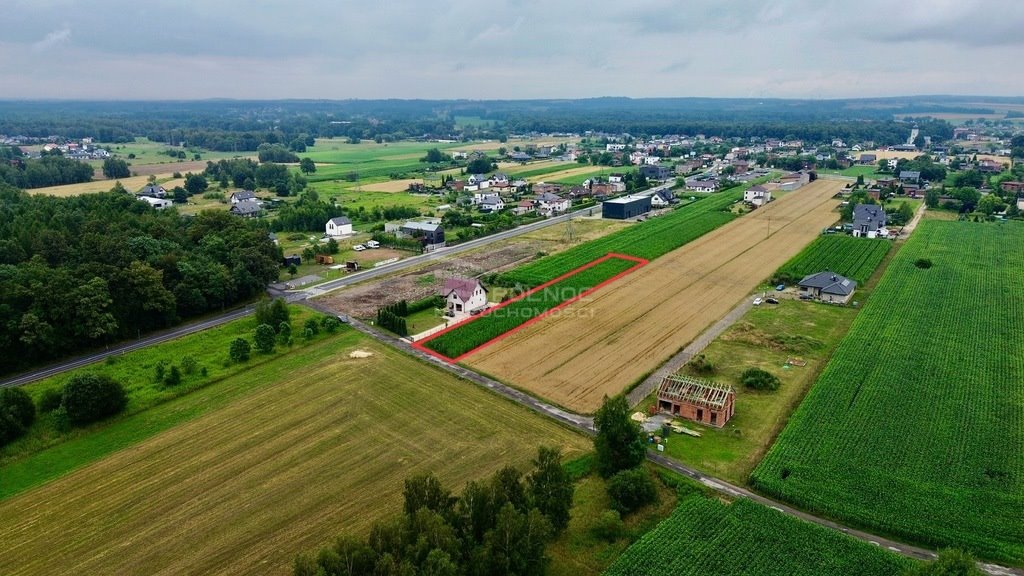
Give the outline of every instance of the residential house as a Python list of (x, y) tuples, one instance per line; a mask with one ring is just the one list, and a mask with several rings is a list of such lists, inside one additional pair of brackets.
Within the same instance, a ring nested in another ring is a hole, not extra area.
[(353, 226), (351, 220), (346, 217), (336, 217), (327, 221), (325, 228), (325, 234), (330, 237), (339, 237), (353, 234)]
[(851, 299), (857, 285), (855, 281), (829, 271), (825, 271), (807, 276), (798, 283), (801, 293), (826, 302), (845, 304)]
[(642, 165), (639, 170), (644, 177), (651, 180), (663, 181), (669, 179), (671, 176), (671, 171), (669, 167), (660, 165)]
[(1018, 210), (1022, 212), (1024, 212), (1024, 197), (1018, 197), (1016, 200), (1016, 205)]
[(1001, 187), (1003, 191), (1019, 194), (1024, 193), (1024, 182), (1013, 181), (1002, 182)]
[(548, 193), (543, 193), (536, 196), (535, 201), (535, 206), (538, 213), (548, 217), (568, 211), (570, 204), (570, 200), (566, 199), (554, 194)]
[(877, 155), (870, 153), (862, 153), (859, 158), (859, 163), (863, 165), (871, 165), (877, 163)]
[(478, 205), (487, 200), (500, 197), (500, 193), (489, 189), (485, 191), (483, 190), (473, 191), (472, 201), (471, 201), (473, 205)]
[(446, 301), (445, 307), (450, 313), (469, 313), (486, 308), (487, 304), (487, 289), (476, 279), (454, 278), (447, 278), (442, 288), (440, 294)]
[(513, 214), (518, 215), (522, 215), (535, 210), (534, 200), (521, 200), (512, 210)]
[(687, 180), (685, 188), (688, 190), (699, 192), (717, 192), (720, 187), (720, 181), (716, 178), (709, 178), (705, 179), (697, 179)]
[(541, 182), (534, 184), (533, 189), (534, 194), (540, 195), (545, 194), (559, 194), (562, 190), (562, 186), (558, 184), (554, 184)]
[(250, 200), (248, 201), (241, 201), (230, 206), (229, 212), (235, 215), (248, 218), (258, 217), (261, 211), (261, 206), (255, 201)]
[(256, 196), (254, 192), (249, 190), (242, 190), (231, 193), (229, 200), (231, 204), (237, 204), (244, 201), (255, 201), (257, 200)]
[(608, 182), (617, 183), (624, 182), (624, 174), (620, 173), (611, 173), (608, 177)]
[(920, 171), (902, 170), (899, 174), (899, 180), (902, 182), (909, 182), (916, 183), (921, 179)]
[(860, 237), (874, 238), (885, 235), (886, 218), (886, 214), (882, 206), (873, 204), (858, 204), (854, 207), (853, 216), (853, 236)]
[(474, 189), (484, 189), (489, 187), (491, 182), (489, 177), (485, 175), (481, 174), (474, 174), (469, 176), (467, 180), (467, 185), (477, 187)]
[(754, 185), (746, 190), (744, 193), (744, 201), (758, 207), (762, 206), (772, 200), (771, 191), (761, 185)]
[(993, 174), (997, 174), (1003, 171), (1003, 164), (991, 159), (982, 159), (978, 164), (978, 168), (979, 172)]
[(479, 209), (484, 212), (497, 212), (503, 210), (505, 207), (505, 202), (499, 197), (501, 196), (494, 195), (481, 200), (478, 204)]
[(592, 194), (591, 190), (587, 186), (572, 186), (568, 194), (570, 199), (577, 199), (591, 196)]
[(616, 193), (616, 183), (604, 182), (596, 182), (591, 184), (590, 190), (594, 198), (600, 200)]
[(678, 202), (671, 190), (666, 189), (660, 190), (651, 195), (651, 206), (657, 208), (663, 208)]
[(424, 244), (430, 246), (443, 245), (445, 241), (443, 228), (439, 223), (414, 221), (408, 221), (400, 227), (398, 231), (400, 235), (422, 239)]
[(157, 198), (165, 198), (167, 194), (166, 190), (161, 186), (157, 184), (149, 184), (139, 191), (138, 196)]
[(164, 198), (159, 198), (148, 196), (140, 196), (138, 200), (147, 202), (151, 207), (158, 210), (167, 208), (172, 205), (172, 201)]
[(529, 161), (532, 157), (528, 154), (524, 152), (520, 151), (514, 151), (508, 155), (509, 160), (519, 162), (525, 162)]

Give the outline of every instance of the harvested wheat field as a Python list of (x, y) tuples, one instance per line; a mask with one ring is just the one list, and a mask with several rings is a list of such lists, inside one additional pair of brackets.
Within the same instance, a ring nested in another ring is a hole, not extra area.
[(361, 184), (362, 190), (374, 192), (396, 193), (407, 191), (410, 185), (416, 183), (423, 183), (424, 179), (400, 179), (374, 183)]
[[(25, 190), (32, 194), (41, 194), (62, 197), (67, 197), (108, 191), (114, 187), (116, 182), (120, 181), (124, 188), (130, 192), (137, 192), (148, 184), (148, 176), (134, 176), (115, 180), (95, 180), (88, 182), (31, 189)], [(158, 180), (171, 178), (173, 173), (157, 174)], [(161, 184), (168, 190), (176, 184), (172, 183), (171, 186)]]
[(238, 377), (256, 390), (225, 406), (26, 493), (0, 502), (0, 575), (95, 574), (289, 574), (296, 554), (315, 551), (342, 533), (364, 535), (371, 524), (401, 509), (404, 478), (430, 471), (458, 494), (466, 481), (487, 476), (506, 464), (526, 468), (540, 444), (560, 446), (569, 458), (586, 451), (590, 440), (511, 402), (348, 329), (332, 339), (242, 373)]
[(528, 177), (525, 179), (530, 182), (553, 182), (582, 175), (595, 174), (602, 172), (606, 168), (599, 166), (582, 166), (536, 176)]
[(546, 318), (468, 358), (466, 364), (576, 411), (588, 413), (596, 410), (605, 394), (614, 395), (653, 370), (724, 315), (760, 283), (837, 219), (835, 194), (843, 187), (844, 182), (819, 180), (653, 261), (647, 266), (563, 310), (559, 316)]

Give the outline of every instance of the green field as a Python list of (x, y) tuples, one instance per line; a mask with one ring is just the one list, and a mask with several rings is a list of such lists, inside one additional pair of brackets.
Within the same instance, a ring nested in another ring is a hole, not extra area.
[[(76, 373), (90, 372), (108, 375), (122, 383), (128, 392), (129, 402), (124, 414), (112, 420), (64, 432), (51, 414), (40, 415), (26, 435), (0, 449), (0, 498), (5, 498), (60, 476), (173, 425), (183, 417), (204, 409), (202, 405), (186, 400), (178, 403), (180, 411), (156, 412), (154, 408), (181, 398), (194, 399), (204, 390), (224, 380), (290, 355), (311, 343), (297, 337), (292, 348), (278, 346), (273, 354), (266, 355), (254, 353), (248, 362), (241, 364), (227, 362), (228, 349), (231, 341), (241, 336), (251, 340), (256, 323), (254, 317), (248, 317), (171, 341), (109, 358), (106, 362), (95, 364), (23, 386), (36, 402), (46, 390), (59, 389)], [(198, 372), (205, 368), (207, 373), (184, 374), (182, 384), (171, 388), (154, 380), (157, 363), (178, 364), (187, 355), (196, 360)], [(317, 315), (307, 308), (291, 307), (291, 323), (296, 334), (306, 319)]]
[(618, 258), (611, 258), (579, 272), (529, 295), (490, 312), (424, 343), (426, 347), (453, 359), (519, 326), (636, 265), (635, 261)]
[(794, 283), (809, 275), (824, 271), (830, 271), (852, 279), (859, 283), (865, 282), (871, 275), (885, 257), (892, 245), (890, 241), (882, 239), (857, 238), (850, 236), (836, 234), (819, 237), (776, 272), (775, 282)]
[(728, 211), (732, 204), (742, 198), (743, 187), (727, 191), (674, 210), (668, 213), (556, 254), (541, 258), (500, 275), (499, 282), (506, 284), (539, 285), (586, 263), (594, 260), (608, 253), (621, 253), (647, 259), (655, 259), (738, 217)]
[(729, 504), (697, 494), (684, 498), (674, 513), (630, 548), (605, 572), (605, 576), (700, 576), (713, 574), (717, 576), (741, 575), (772, 576), (895, 576), (914, 565), (914, 561), (842, 534), (786, 515), (746, 499)]
[[(725, 427), (717, 428), (686, 421), (684, 425), (703, 434), (699, 438), (673, 433), (666, 445), (666, 454), (698, 469), (738, 484), (744, 484), (828, 360), (832, 352), (845, 335), (857, 314), (858, 309), (782, 298), (779, 304), (754, 307), (703, 351), (716, 370), (712, 375), (692, 373), (692, 375), (733, 385), (736, 391), (735, 414)], [(776, 391), (755, 391), (741, 385), (740, 375), (753, 366), (777, 375), (781, 383)], [(656, 398), (652, 394), (639, 409), (656, 404)], [(787, 365), (787, 361), (798, 357), (806, 366)]]
[[(1024, 242), (1024, 226), (1017, 223), (985, 224), (925, 220), (895, 258), (823, 373), (764, 460), (751, 475), (754, 487), (820, 514), (933, 547), (957, 546), (989, 559), (1024, 564), (1024, 379), (1024, 252), (1018, 249)], [(915, 266), (917, 259), (929, 259), (933, 265), (926, 269)]]
[[(141, 437), (91, 464), (0, 502), (0, 538), (4, 543), (0, 574), (288, 574), (294, 557), (332, 542), (339, 533), (363, 535), (374, 522), (398, 512), (405, 477), (431, 471), (447, 486), (458, 487), (507, 465), (525, 466), (541, 443), (561, 447), (568, 460), (587, 450), (590, 440), (513, 403), (349, 329), (315, 343), (98, 430), (80, 449), (93, 450), (115, 441), (118, 430), (135, 429)], [(351, 357), (354, 351), (370, 352), (370, 357)]]

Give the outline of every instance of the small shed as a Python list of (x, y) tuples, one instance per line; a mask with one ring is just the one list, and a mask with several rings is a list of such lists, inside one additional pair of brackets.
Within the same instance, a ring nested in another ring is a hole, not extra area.
[(345, 236), (353, 234), (353, 226), (350, 219), (342, 216), (329, 219), (325, 226), (325, 235), (331, 237), (336, 237)]
[(734, 414), (735, 392), (732, 386), (676, 374), (666, 376), (659, 387), (657, 395), (659, 411), (715, 427), (723, 427)]

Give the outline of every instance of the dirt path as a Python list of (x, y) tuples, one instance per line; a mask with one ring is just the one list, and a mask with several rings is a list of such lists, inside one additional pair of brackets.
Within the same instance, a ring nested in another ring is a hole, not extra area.
[(723, 317), (766, 278), (837, 219), (834, 196), (845, 183), (821, 180), (712, 232), (679, 249), (656, 260), (638, 272), (569, 307), (556, 318), (545, 319), (468, 359), (467, 364), (571, 409), (586, 413), (596, 410), (605, 394), (613, 395), (651, 374), (667, 359), (695, 340), (706, 328)]

